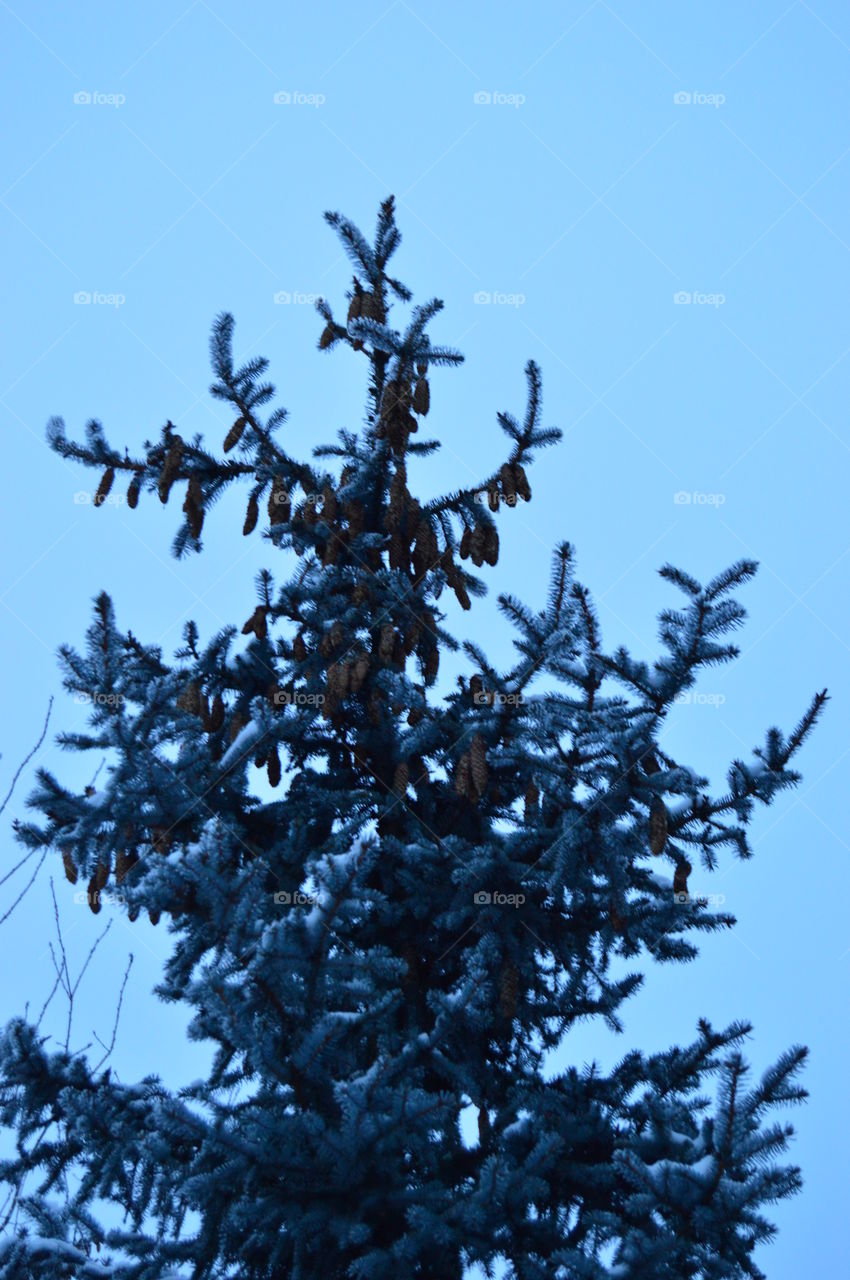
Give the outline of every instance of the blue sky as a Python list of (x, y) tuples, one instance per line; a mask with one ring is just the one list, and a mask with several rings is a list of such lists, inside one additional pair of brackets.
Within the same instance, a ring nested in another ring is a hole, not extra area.
[[(770, 723), (790, 730), (814, 691), (828, 684), (834, 700), (801, 760), (804, 784), (757, 817), (753, 863), (728, 863), (695, 887), (723, 895), (739, 926), (704, 944), (697, 964), (651, 972), (618, 1041), (588, 1030), (564, 1051), (578, 1061), (690, 1039), (698, 1016), (753, 1019), (750, 1059), (759, 1070), (793, 1041), (810, 1044), (809, 1104), (793, 1116), (806, 1190), (775, 1212), (782, 1234), (761, 1262), (774, 1280), (834, 1265), (850, 1157), (836, 1130), (850, 1059), (845, 1003), (850, 959), (846, 724), (850, 540), (847, 533), (850, 234), (850, 11), (834, 1), (696, 5), (626, 3), (411, 5), (404, 0), (320, 8), (213, 3), (67, 6), (2, 4), (4, 150), (0, 220), (4, 242), (0, 411), (5, 452), (0, 779), (4, 791), (56, 695), (50, 735), (37, 757), (71, 786), (89, 781), (99, 762), (61, 756), (51, 734), (84, 724), (85, 709), (62, 692), (54, 653), (61, 642), (81, 643), (96, 591), (112, 593), (121, 625), (172, 653), (188, 616), (204, 635), (253, 609), (253, 573), (269, 560), (259, 539), (239, 540), (243, 497), (225, 498), (206, 521), (206, 553), (177, 564), (168, 555), (176, 511), (146, 500), (137, 512), (74, 501), (93, 479), (45, 448), (44, 423), (60, 413), (76, 438), (91, 415), (134, 450), (166, 420), (220, 440), (229, 423), (208, 395), (207, 333), (217, 311), (234, 312), (238, 353), (267, 355), (290, 420), (288, 448), (306, 450), (361, 420), (362, 368), (347, 354), (315, 351), (321, 324), (307, 299), (324, 292), (338, 307), (350, 273), (321, 212), (336, 207), (371, 231), (379, 200), (394, 191), (404, 240), (396, 266), (419, 300), (435, 294), (447, 303), (432, 336), (465, 351), (466, 365), (434, 375), (429, 426), (445, 447), (415, 475), (426, 495), (483, 474), (501, 454), (496, 411), (523, 409), (525, 359), (542, 365), (546, 422), (563, 428), (566, 440), (532, 471), (533, 504), (505, 516), (497, 585), (541, 602), (554, 542), (569, 537), (598, 604), (606, 638), (649, 660), (656, 654), (655, 615), (676, 598), (655, 572), (668, 559), (704, 579), (744, 555), (762, 562), (743, 598), (750, 613), (739, 662), (708, 676), (670, 724), (670, 746), (720, 784), (729, 761), (757, 744)], [(173, 1083), (197, 1075), (205, 1051), (182, 1041), (182, 1015), (151, 1000), (168, 936), (116, 916), (76, 996), (72, 1044), (108, 1037), (128, 952), (134, 953), (114, 1065), (123, 1079), (157, 1071)], [(5, 983), (0, 1016), (40, 1007), (53, 984), (51, 872), (72, 967), (81, 965), (108, 912), (95, 921), (48, 865), (3, 929)], [(494, 610), (495, 592), (460, 624), (506, 657), (511, 636)], [(4, 875), (17, 858), (7, 819), (23, 815), (34, 760), (4, 814)], [(31, 874), (28, 867), (0, 886), (2, 916)], [(65, 1007), (56, 999), (45, 1020), (64, 1039)]]

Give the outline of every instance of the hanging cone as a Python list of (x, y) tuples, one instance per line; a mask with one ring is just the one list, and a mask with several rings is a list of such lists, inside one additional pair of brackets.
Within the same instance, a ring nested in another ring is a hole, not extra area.
[(518, 1005), (519, 989), (519, 973), (512, 961), (506, 960), (502, 966), (499, 981), (499, 1004), (501, 1013), (505, 1019), (511, 1020), (515, 1017)]
[(165, 459), (158, 481), (158, 496), (164, 505), (167, 501), (172, 485), (176, 479), (185, 446), (180, 436), (174, 436)]
[(520, 463), (513, 464), (513, 472), (515, 488), (520, 497), (526, 502), (531, 501), (531, 489), (524, 469)]
[(539, 814), (539, 801), (540, 795), (539, 790), (532, 780), (527, 786), (524, 798), (524, 820), (527, 825), (532, 825), (537, 821)]
[(224, 702), (220, 693), (216, 693), (213, 699), (210, 711), (210, 727), (209, 732), (218, 732), (222, 727), (224, 722), (225, 714)]
[(470, 553), (470, 547), (472, 536), (472, 531), (469, 526), (465, 526), (462, 534), (459, 548), (459, 555), (462, 560), (468, 559)]
[(138, 503), (142, 481), (142, 472), (137, 471), (133, 476), (130, 481), (127, 492), (127, 503), (130, 509), (136, 509)]
[(78, 870), (69, 849), (63, 849), (62, 856), (63, 866), (67, 880), (73, 885), (78, 881)]
[(229, 736), (231, 744), (234, 742), (241, 730), (247, 722), (241, 711), (236, 711), (233, 716), (230, 727)]
[(199, 713), (203, 730), (208, 734), (210, 731), (210, 705), (208, 696), (203, 692), (200, 697), (200, 706)]
[(353, 664), (350, 685), (352, 693), (357, 693), (361, 689), (368, 674), (370, 663), (369, 655), (362, 650), (355, 658)]
[(323, 330), (319, 340), (319, 349), (324, 350), (331, 346), (335, 338), (335, 332), (332, 324), (328, 323)]
[(360, 317), (362, 313), (362, 294), (357, 287), (350, 301), (347, 316), (347, 324)]
[(488, 769), (486, 761), (486, 748), (483, 738), (479, 735), (474, 735), (470, 745), (470, 773), (472, 782), (479, 796), (483, 795), (486, 790), (488, 781)]
[(139, 854), (134, 850), (121, 850), (116, 854), (115, 871), (116, 884), (122, 884), (129, 873), (139, 861)]
[(470, 754), (465, 751), (458, 761), (455, 772), (455, 789), (458, 795), (465, 797), (469, 797), (471, 788), (471, 769)]
[(653, 855), (661, 855), (666, 845), (668, 833), (668, 815), (663, 801), (657, 796), (652, 799), (650, 810), (650, 848)]
[(487, 493), (488, 497), (488, 505), (491, 512), (498, 511), (500, 499), (499, 489), (495, 483), (491, 483), (488, 487)]
[(436, 681), (439, 670), (439, 651), (436, 646), (429, 651), (425, 660), (423, 668), (423, 676), (427, 685), (431, 685)]
[(267, 637), (267, 622), (266, 617), (268, 610), (268, 606), (258, 605), (249, 619), (243, 625), (241, 634), (246, 635), (253, 632), (257, 639), (262, 640)]
[(677, 863), (674, 874), (673, 891), (675, 896), (683, 895), (687, 898), (689, 897), (688, 886), (688, 877), (692, 870), (691, 864), (687, 860), (683, 860)]
[(158, 923), (161, 917), (161, 912), (157, 909), (151, 907), (148, 911), (148, 915), (151, 925), (155, 927)]
[(137, 920), (140, 913), (140, 907), (136, 904), (128, 906), (128, 918), (130, 922), (134, 922)]
[(96, 507), (101, 506), (110, 492), (115, 476), (114, 468), (109, 467), (104, 473), (94, 497), (93, 504)]
[(182, 508), (187, 517), (187, 522), (192, 536), (196, 541), (200, 536), (203, 524), (204, 516), (202, 501), (202, 492), (199, 480), (195, 477), (191, 477), (188, 483), (186, 496)]
[(463, 609), (467, 611), (471, 609), (471, 602), (465, 582), (458, 576), (453, 585), (453, 589), (457, 599)]
[(430, 405), (430, 394), (428, 381), (424, 377), (420, 377), (415, 384), (412, 405), (413, 413), (423, 416), (427, 415)]
[(306, 660), (307, 656), (307, 648), (303, 636), (299, 631), (294, 640), (292, 646), (292, 651), (293, 659), (300, 663)]
[(360, 313), (361, 317), (375, 320), (381, 322), (384, 318), (384, 313), (380, 298), (373, 292), (367, 291), (362, 294)]
[(229, 452), (238, 443), (242, 436), (246, 425), (246, 419), (240, 416), (229, 430), (225, 438), (223, 445), (224, 452)]
[(387, 623), (382, 626), (379, 634), (378, 647), (378, 656), (381, 662), (386, 663), (390, 663), (395, 643), (395, 632), (392, 624)]
[(291, 514), (291, 499), (282, 476), (276, 474), (273, 479), (268, 504), (268, 513), (271, 526), (289, 522)]
[(479, 524), (472, 532), (469, 544), (469, 554), (475, 567), (481, 567), (484, 561), (485, 530)]
[(399, 796), (404, 796), (408, 788), (410, 777), (410, 769), (408, 763), (403, 761), (398, 764), (395, 770), (392, 787), (393, 792)]
[(498, 532), (495, 525), (489, 525), (484, 532), (483, 555), (484, 561), (491, 566), (495, 566), (498, 562), (499, 548), (499, 539)]
[(510, 505), (515, 505), (516, 499), (516, 483), (513, 468), (507, 463), (500, 468), (500, 481), (502, 493), (506, 501)]
[(245, 520), (243, 526), (243, 535), (247, 536), (251, 534), (257, 525), (259, 512), (258, 501), (256, 495), (252, 495), (249, 500), (246, 512)]
[(269, 783), (274, 789), (278, 786), (281, 780), (281, 764), (278, 752), (277, 747), (273, 746), (268, 756), (267, 769), (267, 774)]
[(481, 699), (483, 692), (483, 682), (481, 676), (476, 673), (469, 679), (469, 691), (474, 703), (478, 703)]

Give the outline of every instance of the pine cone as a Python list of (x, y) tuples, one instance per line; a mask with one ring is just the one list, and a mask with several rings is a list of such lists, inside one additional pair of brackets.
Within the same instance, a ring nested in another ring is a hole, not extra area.
[(524, 820), (527, 825), (531, 825), (537, 821), (539, 814), (539, 801), (540, 795), (539, 790), (532, 780), (527, 786), (524, 798)]
[(271, 527), (290, 521), (291, 513), (291, 499), (282, 476), (276, 474), (273, 479), (268, 502), (268, 513)]
[(650, 848), (653, 855), (661, 855), (666, 845), (668, 833), (668, 817), (666, 807), (660, 797), (655, 796), (652, 801), (650, 809)]
[(469, 543), (469, 554), (475, 567), (481, 567), (484, 561), (484, 556), (485, 534), (484, 529), (479, 525), (472, 531)]
[(495, 483), (491, 483), (488, 487), (487, 493), (488, 495), (488, 505), (491, 512), (498, 512), (500, 501), (500, 495), (498, 487)]
[(511, 961), (507, 960), (502, 964), (499, 981), (499, 1000), (500, 1010), (504, 1018), (510, 1021), (515, 1017), (518, 1005), (519, 989), (519, 972)]
[(469, 797), (471, 788), (471, 767), (470, 754), (465, 751), (458, 761), (455, 772), (455, 789), (458, 794), (464, 797)]
[(370, 663), (369, 655), (365, 651), (361, 651), (355, 658), (353, 664), (350, 682), (351, 692), (356, 694), (361, 689), (369, 671)]
[(453, 586), (454, 591), (458, 601), (463, 609), (467, 611), (471, 609), (471, 601), (464, 581), (458, 576)]
[(360, 317), (362, 313), (362, 293), (356, 288), (350, 302), (347, 315), (347, 324)]
[(199, 686), (193, 681), (187, 684), (176, 700), (176, 704), (180, 709), (185, 711), (190, 714), (200, 716), (201, 712), (201, 698)]
[(502, 493), (509, 505), (514, 505), (516, 501), (516, 482), (513, 469), (508, 463), (504, 463), (500, 470), (500, 480)]
[(142, 481), (142, 472), (136, 471), (130, 481), (127, 492), (127, 504), (130, 509), (136, 509), (138, 503)]
[(391, 661), (395, 644), (395, 632), (392, 624), (387, 623), (382, 626), (379, 634), (378, 649), (378, 656), (381, 662), (388, 663)]
[(238, 443), (242, 436), (246, 425), (246, 419), (240, 416), (235, 422), (226, 435), (223, 446), (224, 452), (228, 452)]
[(515, 463), (513, 466), (514, 483), (516, 491), (525, 502), (531, 501), (531, 489), (524, 469), (520, 463)]
[(96, 508), (103, 504), (111, 489), (115, 476), (114, 468), (110, 466), (104, 473), (94, 497), (93, 504)]
[(691, 864), (687, 860), (683, 860), (677, 863), (674, 873), (673, 891), (675, 896), (683, 895), (687, 898), (689, 896), (688, 889), (688, 877), (692, 870)]
[(459, 555), (462, 560), (466, 560), (470, 554), (470, 547), (472, 536), (472, 531), (469, 526), (465, 526), (462, 534), (459, 548)]
[(299, 632), (294, 639), (292, 647), (293, 659), (300, 663), (306, 660), (307, 656), (307, 650), (303, 635)]
[(420, 377), (415, 384), (412, 406), (414, 413), (424, 416), (428, 413), (430, 405), (430, 396), (429, 385), (427, 381), (424, 377)]
[(161, 912), (157, 909), (151, 907), (148, 911), (148, 915), (151, 925), (155, 927), (158, 923), (161, 917)]
[(204, 512), (202, 502), (202, 492), (199, 480), (195, 477), (191, 477), (188, 483), (186, 496), (182, 508), (187, 517), (187, 521), (193, 538), (198, 539), (202, 529), (204, 517)]
[(63, 849), (62, 856), (63, 866), (67, 880), (73, 885), (78, 881), (78, 870), (69, 849)]
[(439, 650), (435, 645), (428, 653), (425, 659), (423, 667), (423, 673), (426, 685), (431, 685), (436, 681), (439, 670)]
[(479, 796), (483, 795), (487, 787), (488, 777), (488, 770), (486, 760), (486, 748), (483, 738), (479, 735), (475, 735), (471, 741), (469, 754), (470, 762), (470, 776), (475, 789)]
[(174, 436), (165, 459), (158, 481), (158, 496), (164, 505), (167, 501), (172, 485), (176, 479), (185, 446), (180, 436)]
[(269, 783), (274, 789), (280, 784), (281, 778), (281, 764), (276, 744), (271, 750), (268, 757), (267, 768), (267, 774)]
[(151, 830), (151, 844), (154, 852), (164, 855), (168, 853), (171, 847), (172, 843), (171, 835), (169, 829), (161, 826), (154, 826)]
[(393, 792), (399, 796), (404, 796), (408, 788), (410, 777), (410, 771), (409, 764), (403, 761), (398, 764), (395, 770), (392, 787)]
[(213, 699), (210, 714), (210, 726), (209, 733), (218, 732), (223, 726), (225, 715), (225, 711), (223, 699), (220, 693), (216, 693)]
[(116, 854), (115, 871), (116, 884), (122, 884), (131, 870), (135, 867), (139, 860), (139, 854), (134, 850), (121, 850)]
[(362, 318), (368, 318), (381, 322), (384, 318), (384, 313), (380, 298), (374, 292), (366, 291), (362, 294), (360, 314)]
[(495, 525), (489, 525), (484, 531), (483, 555), (484, 561), (491, 566), (495, 566), (498, 562), (499, 548), (499, 539), (498, 532)]
[(244, 536), (250, 535), (257, 525), (259, 512), (258, 501), (256, 495), (252, 495), (249, 500), (242, 532)]
[(324, 350), (331, 346), (335, 338), (335, 332), (332, 324), (328, 323), (323, 330), (319, 340), (319, 349)]
[(137, 920), (140, 913), (140, 907), (136, 904), (128, 906), (128, 918), (130, 922), (134, 922)]
[(241, 634), (246, 635), (253, 632), (257, 639), (262, 640), (267, 637), (267, 621), (266, 617), (268, 610), (268, 606), (258, 605), (249, 619), (243, 625)]

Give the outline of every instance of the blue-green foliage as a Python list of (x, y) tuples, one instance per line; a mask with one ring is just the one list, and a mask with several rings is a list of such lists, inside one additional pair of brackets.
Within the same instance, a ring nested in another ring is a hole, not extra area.
[[(212, 332), (213, 394), (235, 411), (223, 456), (168, 424), (138, 459), (112, 448), (96, 422), (78, 446), (54, 419), (48, 437), (59, 454), (105, 471), (100, 494), (123, 472), (138, 493), (186, 492), (174, 554), (200, 550), (204, 516), (229, 483), (248, 482), (246, 529), (300, 558), (282, 586), (261, 572), (252, 617), (220, 631), (203, 649), (192, 622), (174, 664), (118, 626), (109, 596), (100, 593), (84, 651), (61, 649), (65, 688), (92, 698), (89, 732), (62, 737), (64, 746), (109, 753), (111, 772), (97, 797), (72, 794), (44, 769), (28, 802), (40, 821), (17, 826), (19, 841), (62, 854), (67, 872), (87, 882), (93, 911), (114, 887), (119, 910), (167, 917), (173, 946), (157, 993), (192, 1010), (190, 1034), (217, 1047), (210, 1078), (173, 1095), (155, 1078), (128, 1086), (95, 1074), (83, 1055), (51, 1051), (35, 1028), (18, 1019), (0, 1037), (0, 1109), (18, 1150), (0, 1169), (15, 1198), (0, 1251), (0, 1276), (388, 1280), (418, 1276), (460, 1280), (468, 1265), (505, 1265), (518, 1280), (759, 1277), (751, 1251), (774, 1232), (761, 1208), (799, 1189), (799, 1170), (779, 1162), (791, 1130), (771, 1122), (770, 1109), (806, 1096), (795, 1080), (806, 1050), (789, 1050), (757, 1085), (747, 1085), (741, 1047), (748, 1024), (717, 1031), (701, 1020), (693, 1044), (648, 1057), (635, 1049), (607, 1076), (594, 1067), (543, 1080), (542, 1061), (580, 1019), (597, 1016), (618, 1029), (618, 1009), (644, 979), (615, 959), (692, 960), (695, 935), (735, 923), (687, 893), (687, 875), (698, 860), (710, 871), (724, 846), (749, 857), (746, 830), (753, 808), (799, 778), (789, 765), (826, 699), (821, 693), (789, 738), (772, 729), (751, 763), (732, 762), (725, 794), (659, 747), (667, 712), (704, 666), (736, 657), (729, 638), (745, 616), (732, 594), (756, 569), (743, 561), (704, 586), (669, 565), (660, 572), (684, 599), (660, 615), (659, 657), (652, 665), (605, 649), (589, 591), (576, 581), (570, 544), (556, 548), (548, 602), (537, 612), (506, 591), (500, 607), (516, 628), (516, 665), (500, 672), (477, 645), (465, 644), (470, 676), (437, 697), (440, 650), (457, 647), (439, 603), (448, 590), (467, 608), (498, 557), (498, 527), (531, 492), (525, 468), (560, 433), (541, 427), (541, 375), (530, 362), (525, 415), (497, 417), (510, 442), (505, 464), (475, 485), (420, 504), (407, 487), (406, 457), (438, 446), (413, 438), (429, 406), (431, 368), (459, 364), (457, 352), (431, 346), (426, 327), (442, 303), (414, 308), (406, 328), (391, 328), (389, 310), (411, 296), (386, 270), (399, 241), (391, 198), (381, 206), (374, 246), (346, 219), (328, 214), (355, 268), (344, 324), (322, 300), (322, 351), (344, 345), (363, 361), (370, 381), (364, 426), (302, 461), (288, 454), (264, 359), (233, 367), (231, 316), (219, 317)], [(92, 1212), (98, 1198), (125, 1210), (124, 1226), (106, 1231)], [(477, 1107), (478, 1143), (462, 1141), (459, 1115)], [(282, 799), (258, 799), (250, 775), (259, 767)]]

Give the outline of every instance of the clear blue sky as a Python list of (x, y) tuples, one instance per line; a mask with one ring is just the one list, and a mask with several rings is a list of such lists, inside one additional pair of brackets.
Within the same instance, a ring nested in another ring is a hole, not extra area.
[[(253, 572), (268, 559), (258, 538), (234, 541), (244, 498), (225, 499), (207, 518), (206, 554), (176, 564), (168, 554), (178, 512), (145, 500), (137, 512), (73, 502), (93, 479), (45, 448), (46, 419), (62, 413), (73, 437), (96, 415), (112, 441), (136, 448), (166, 420), (220, 440), (229, 424), (208, 397), (207, 332), (218, 310), (234, 311), (238, 352), (266, 355), (302, 450), (360, 423), (363, 369), (348, 353), (321, 356), (314, 348), (321, 324), (303, 295), (327, 293), (338, 307), (350, 273), (321, 212), (337, 207), (371, 231), (380, 199), (395, 191), (404, 241), (396, 267), (419, 299), (436, 294), (447, 302), (433, 338), (461, 347), (468, 363), (433, 377), (430, 428), (445, 441), (441, 458), (417, 470), (425, 493), (461, 483), (489, 468), (502, 450), (495, 412), (523, 409), (525, 359), (543, 366), (546, 421), (563, 427), (566, 440), (532, 472), (533, 505), (505, 516), (498, 583), (540, 603), (554, 542), (575, 542), (581, 578), (595, 591), (607, 640), (655, 656), (655, 614), (675, 598), (654, 572), (667, 559), (704, 578), (744, 555), (760, 560), (740, 662), (703, 679), (700, 701), (676, 709), (670, 747), (720, 783), (728, 762), (760, 741), (768, 724), (790, 729), (816, 689), (829, 685), (834, 702), (802, 758), (803, 786), (757, 817), (755, 861), (692, 877), (692, 887), (723, 895), (739, 926), (706, 943), (697, 964), (652, 971), (617, 1043), (589, 1031), (566, 1050), (579, 1061), (596, 1052), (606, 1064), (633, 1044), (650, 1049), (690, 1038), (698, 1016), (755, 1021), (749, 1056), (759, 1070), (794, 1041), (811, 1045), (810, 1104), (794, 1114), (806, 1191), (776, 1211), (782, 1235), (761, 1260), (772, 1280), (836, 1273), (850, 1162), (846, 1115), (850, 949), (847, 795), (848, 402), (850, 355), (850, 11), (836, 0), (711, 3), (428, 4), (239, 5), (228, 3), (64, 6), (4, 0), (0, 13), (3, 66), (1, 427), (4, 445), (0, 774), (3, 789), (40, 730), (50, 693), (57, 694), (52, 729), (82, 727), (85, 709), (61, 692), (54, 650), (64, 641), (80, 644), (99, 588), (114, 595), (120, 625), (174, 653), (185, 618), (195, 617), (203, 635), (253, 609)], [(149, 998), (167, 944), (165, 930), (116, 918), (79, 991), (72, 1043), (108, 1037), (126, 955), (135, 952), (115, 1064), (123, 1080), (157, 1070), (173, 1083), (197, 1075), (203, 1051), (182, 1041), (182, 1016)], [(0, 1018), (42, 1004), (51, 986), (52, 909), (45, 866), (34, 889), (0, 931), (6, 973)], [(81, 964), (108, 911), (96, 923), (53, 867), (72, 967)], [(462, 622), (506, 656), (510, 636), (493, 609), (494, 594)], [(77, 787), (96, 770), (46, 743), (38, 759)], [(4, 815), (3, 868), (16, 856), (7, 820), (23, 815), (33, 764)], [(0, 887), (1, 916), (26, 882), (27, 869)], [(57, 997), (46, 1022), (60, 1032), (64, 1015)]]

